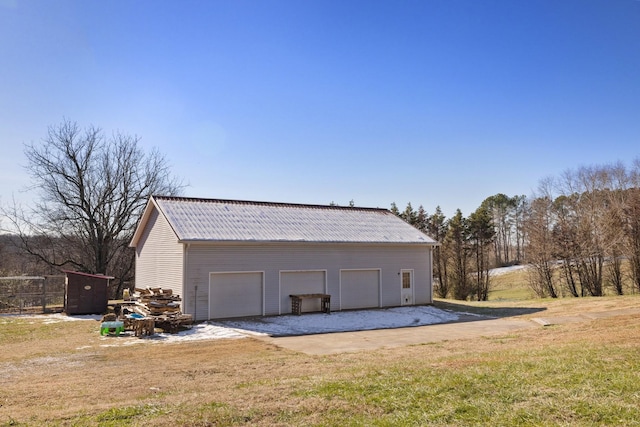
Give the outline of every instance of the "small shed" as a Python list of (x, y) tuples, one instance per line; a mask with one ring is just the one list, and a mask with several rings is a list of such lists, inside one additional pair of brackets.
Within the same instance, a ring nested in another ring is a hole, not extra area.
[(72, 271), (63, 271), (66, 275), (65, 284), (65, 298), (64, 305), (65, 311), (68, 315), (85, 314), (101, 314), (107, 311), (108, 301), (108, 292), (109, 280), (114, 278), (108, 276), (84, 273)]

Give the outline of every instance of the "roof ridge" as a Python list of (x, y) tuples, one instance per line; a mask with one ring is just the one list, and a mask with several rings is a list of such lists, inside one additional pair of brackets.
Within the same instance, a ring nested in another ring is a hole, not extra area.
[(218, 203), (241, 204), (249, 205), (268, 206), (302, 208), (349, 210), (378, 211), (388, 213), (390, 209), (369, 207), (347, 206), (331, 205), (309, 204), (296, 203), (276, 202), (242, 200), (225, 199), (205, 198), (178, 196), (173, 196), (153, 195), (152, 197), (157, 200), (167, 200), (191, 202)]

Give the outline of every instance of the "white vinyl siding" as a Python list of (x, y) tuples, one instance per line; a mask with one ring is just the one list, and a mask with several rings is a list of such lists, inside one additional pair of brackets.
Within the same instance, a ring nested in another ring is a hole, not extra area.
[[(280, 273), (280, 313), (292, 313), (290, 294), (304, 294), (325, 293), (326, 289), (326, 271), (289, 271)], [(320, 299), (307, 299), (302, 301), (302, 312), (320, 311)]]
[(183, 258), (183, 245), (179, 243), (173, 231), (164, 217), (158, 214), (158, 210), (154, 209), (150, 216), (145, 229), (136, 248), (136, 264), (135, 287), (140, 288), (154, 288), (171, 289), (174, 294), (182, 296)]
[(263, 314), (263, 272), (243, 272), (241, 273), (212, 273), (210, 276), (209, 299), (209, 318), (222, 318), (252, 316), (258, 316)]
[(380, 306), (380, 278), (381, 272), (377, 269), (364, 269), (362, 270), (345, 270), (341, 271), (340, 282), (340, 309), (346, 309), (374, 308)]

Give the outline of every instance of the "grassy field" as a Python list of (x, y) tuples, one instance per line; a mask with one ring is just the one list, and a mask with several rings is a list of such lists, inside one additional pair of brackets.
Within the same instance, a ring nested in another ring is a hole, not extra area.
[(489, 296), (490, 300), (495, 301), (504, 301), (525, 300), (533, 298), (535, 296), (528, 286), (528, 281), (526, 272), (523, 270), (516, 270), (497, 275), (491, 278), (491, 290)]
[[(166, 344), (133, 338), (99, 337), (97, 321), (48, 323), (44, 318), (0, 317), (0, 426), (223, 426), (227, 425), (394, 426), (558, 426), (640, 425), (640, 317), (622, 315), (610, 318), (529, 329), (503, 336), (449, 341), (391, 349), (324, 356), (311, 356), (282, 349), (257, 339), (246, 339)], [(439, 301), (435, 305), (487, 314), (529, 317), (532, 308), (544, 308), (547, 316), (566, 316), (587, 312), (640, 306), (640, 296), (551, 300), (501, 299), (482, 303)]]

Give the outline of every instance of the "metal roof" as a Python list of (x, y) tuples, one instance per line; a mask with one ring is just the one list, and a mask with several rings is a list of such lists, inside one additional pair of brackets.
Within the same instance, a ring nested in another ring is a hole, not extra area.
[[(180, 241), (261, 242), (309, 242), (370, 243), (437, 244), (434, 240), (385, 209), (275, 203), (157, 196), (153, 196), (146, 210), (153, 204), (164, 215)], [(143, 228), (148, 212), (146, 212), (138, 228)], [(138, 231), (131, 245), (136, 246)]]
[(115, 279), (115, 277), (109, 276), (107, 276), (103, 274), (93, 274), (80, 272), (76, 271), (66, 270), (62, 270), (65, 274), (69, 274), (82, 276), (94, 278), (101, 278), (110, 280)]

